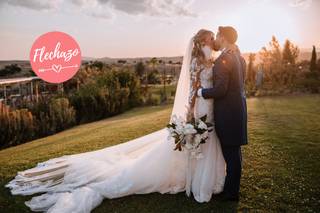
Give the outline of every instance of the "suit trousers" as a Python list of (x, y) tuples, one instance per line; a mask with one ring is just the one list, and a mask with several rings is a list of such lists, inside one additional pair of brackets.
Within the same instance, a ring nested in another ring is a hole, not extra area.
[(225, 181), (224, 188), (223, 192), (227, 195), (232, 197), (235, 196), (235, 197), (239, 196), (240, 187), (240, 183), (242, 167), (242, 159), (241, 146), (223, 146), (224, 145), (221, 146), (224, 158), (226, 162), (226, 171), (227, 173)]

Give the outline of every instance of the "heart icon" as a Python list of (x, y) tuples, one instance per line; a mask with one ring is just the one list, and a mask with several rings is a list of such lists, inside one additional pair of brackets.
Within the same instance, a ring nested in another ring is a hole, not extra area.
[(62, 66), (60, 64), (58, 65), (53, 64), (52, 66), (52, 70), (56, 72), (57, 73), (59, 73), (61, 70)]

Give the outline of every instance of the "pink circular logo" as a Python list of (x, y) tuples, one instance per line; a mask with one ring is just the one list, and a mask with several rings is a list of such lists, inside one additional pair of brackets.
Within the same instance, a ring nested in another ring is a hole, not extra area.
[(36, 74), (39, 77), (43, 80), (52, 83), (61, 83), (66, 81), (73, 77), (79, 69), (81, 65), (81, 53), (80, 48), (76, 41), (69, 35), (63, 32), (53, 31), (54, 32), (49, 32), (42, 35), (35, 40), (30, 51), (30, 62), (33, 70)]

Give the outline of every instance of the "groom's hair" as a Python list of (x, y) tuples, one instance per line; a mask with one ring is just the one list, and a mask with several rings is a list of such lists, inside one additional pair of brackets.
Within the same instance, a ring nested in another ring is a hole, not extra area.
[(233, 27), (229, 26), (220, 26), (218, 30), (218, 34), (219, 32), (228, 42), (232, 44), (236, 43), (238, 36), (237, 32)]

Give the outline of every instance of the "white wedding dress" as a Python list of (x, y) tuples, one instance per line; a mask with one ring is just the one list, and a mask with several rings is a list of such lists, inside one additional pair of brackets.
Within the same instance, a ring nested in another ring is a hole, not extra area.
[[(28, 195), (41, 192), (43, 194), (33, 197), (30, 201), (24, 202), (34, 211), (44, 211), (52, 213), (89, 212), (101, 203), (104, 198), (115, 198), (133, 194), (144, 194), (154, 192), (175, 194), (186, 190), (188, 197), (191, 191), (195, 199), (199, 202), (208, 202), (211, 198), (212, 194), (222, 192), (225, 178), (225, 163), (215, 131), (210, 132), (207, 142), (200, 145), (204, 157), (200, 159), (190, 159), (187, 151), (174, 151), (174, 140), (168, 137), (169, 133), (166, 128), (157, 131), (139, 138), (134, 139), (121, 144), (108, 147), (100, 150), (72, 155), (67, 155), (41, 162), (35, 167), (24, 171), (18, 172), (17, 176), (5, 186), (10, 188), (13, 195)], [(185, 55), (178, 83), (172, 115), (185, 116), (185, 104), (187, 103), (189, 87), (189, 69), (193, 67), (191, 60), (192, 39)], [(209, 120), (213, 123), (213, 100), (198, 97), (195, 104), (195, 118), (207, 114)], [(200, 78), (203, 87), (212, 87), (212, 69), (207, 69), (202, 71)], [(212, 51), (208, 48), (203, 48), (206, 57), (210, 57)], [(190, 185), (186, 182), (188, 171), (191, 176)]]

